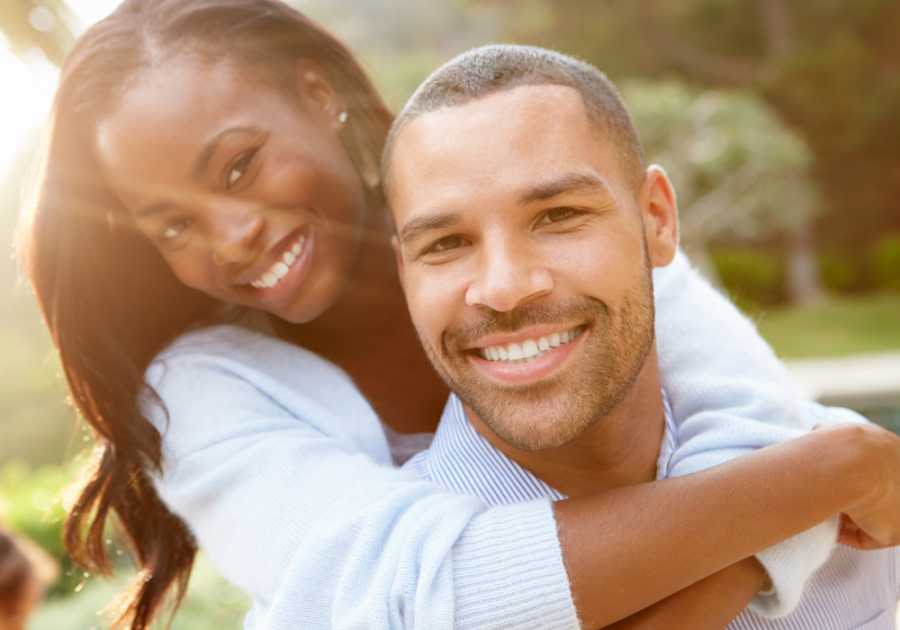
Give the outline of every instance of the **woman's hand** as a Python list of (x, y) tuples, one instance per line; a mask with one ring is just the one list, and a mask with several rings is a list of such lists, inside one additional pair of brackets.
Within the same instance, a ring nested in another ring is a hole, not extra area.
[(874, 424), (842, 424), (830, 422), (816, 424), (815, 430), (826, 434), (835, 433), (835, 437), (859, 453), (859, 474), (863, 477), (858, 500), (841, 514), (841, 526), (838, 539), (844, 545), (863, 550), (879, 549), (900, 544), (900, 437)]
[(796, 439), (767, 447), (707, 470), (684, 476), (557, 502), (554, 506), (563, 556), (582, 624), (587, 627), (603, 627), (626, 618), (739, 561), (809, 529), (843, 511), (859, 530), (858, 534), (849, 525), (842, 537), (854, 547), (875, 548), (900, 544), (900, 439), (876, 426), (850, 423), (824, 427)]

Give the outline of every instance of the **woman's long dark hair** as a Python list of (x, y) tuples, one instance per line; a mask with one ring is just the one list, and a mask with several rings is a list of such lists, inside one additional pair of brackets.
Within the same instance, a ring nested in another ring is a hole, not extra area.
[(112, 569), (104, 544), (104, 530), (113, 513), (141, 572), (114, 615), (114, 628), (146, 629), (168, 601), (175, 610), (184, 593), (198, 547), (186, 525), (161, 502), (147, 473), (161, 471), (161, 436), (142, 413), (143, 403), (156, 397), (144, 382), (144, 372), (155, 355), (180, 334), (211, 316), (216, 305), (210, 298), (179, 283), (147, 238), (138, 233), (103, 178), (92, 154), (92, 135), (97, 124), (142, 70), (164, 62), (168, 56), (185, 52), (264, 66), (272, 77), (288, 84), (301, 58), (317, 64), (346, 103), (349, 116), (340, 140), (364, 181), (377, 187), (378, 162), (392, 117), (348, 49), (320, 26), (278, 0), (127, 0), (114, 13), (88, 30), (77, 42), (65, 62), (46, 137), (26, 195), (19, 227), (19, 257), (55, 342), (75, 406), (95, 435), (96, 445), (91, 461), (77, 484), (78, 496), (65, 525), (65, 543), (74, 560), (92, 572), (108, 575)]

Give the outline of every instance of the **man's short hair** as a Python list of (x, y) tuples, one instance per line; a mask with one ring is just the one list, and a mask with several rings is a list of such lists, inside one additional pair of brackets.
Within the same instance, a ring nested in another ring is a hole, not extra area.
[(610, 139), (618, 155), (623, 172), (636, 191), (644, 179), (645, 165), (643, 148), (620, 95), (604, 73), (591, 65), (560, 53), (536, 47), (506, 44), (480, 47), (461, 54), (438, 69), (418, 88), (396, 118), (388, 136), (382, 160), (385, 188), (389, 193), (392, 154), (398, 137), (404, 128), (418, 117), (447, 108), (465, 105), (471, 101), (498, 92), (531, 85), (560, 85), (574, 88), (581, 96), (591, 122), (601, 136)]

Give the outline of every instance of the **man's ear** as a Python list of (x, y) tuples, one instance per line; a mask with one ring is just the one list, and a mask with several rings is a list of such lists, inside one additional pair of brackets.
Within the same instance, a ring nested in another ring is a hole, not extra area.
[(641, 205), (649, 256), (652, 267), (663, 267), (671, 263), (675, 255), (678, 243), (677, 203), (674, 190), (664, 170), (660, 166), (651, 165), (647, 170), (639, 201)]
[(395, 253), (400, 283), (405, 293), (404, 267), (401, 247), (396, 235), (391, 238), (391, 244)]
[(297, 64), (297, 81), (298, 93), (301, 98), (326, 124), (336, 131), (341, 129), (347, 117), (342, 116), (346, 111), (347, 107), (343, 99), (328, 80), (322, 69), (316, 64), (307, 60), (299, 60)]

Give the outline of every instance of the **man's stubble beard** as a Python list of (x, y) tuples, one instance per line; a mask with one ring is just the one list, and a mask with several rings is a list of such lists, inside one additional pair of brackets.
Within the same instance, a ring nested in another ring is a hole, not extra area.
[[(645, 260), (639, 285), (623, 299), (620, 308), (613, 310), (599, 299), (582, 296), (551, 304), (528, 304), (508, 312), (488, 311), (479, 320), (448, 328), (442, 336), (440, 358), (423, 337), (422, 342), (430, 360), (445, 383), (503, 441), (518, 449), (532, 452), (558, 448), (574, 440), (607, 415), (621, 402), (633, 386), (651, 350), (654, 339), (654, 309), (651, 267), (645, 246)], [(501, 386), (491, 381), (472, 364), (464, 352), (473, 342), (490, 334), (512, 334), (534, 326), (566, 327), (584, 323), (589, 324), (588, 335), (582, 342), (583, 359), (553, 377), (537, 383), (518, 386)]]

